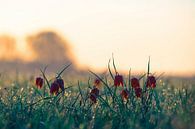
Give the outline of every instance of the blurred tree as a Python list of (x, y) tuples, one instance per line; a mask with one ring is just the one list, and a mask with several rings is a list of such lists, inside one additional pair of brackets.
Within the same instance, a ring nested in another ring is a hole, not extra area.
[(10, 36), (6, 35), (1, 35), (0, 38), (0, 60), (9, 61), (14, 59), (15, 57), (16, 59), (16, 42), (14, 38)]
[(29, 36), (27, 39), (28, 44), (34, 53), (36, 57), (36, 61), (40, 63), (49, 64), (57, 63), (70, 62), (74, 62), (74, 56), (72, 56), (71, 49), (67, 41), (62, 38), (56, 32), (48, 31), (44, 31), (32, 36)]

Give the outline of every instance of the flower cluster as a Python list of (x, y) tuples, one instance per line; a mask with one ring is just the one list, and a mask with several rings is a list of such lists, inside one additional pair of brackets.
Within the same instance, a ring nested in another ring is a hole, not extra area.
[(64, 83), (63, 79), (60, 78), (55, 80), (54, 81), (51, 85), (50, 90), (51, 95), (52, 94), (57, 94), (59, 91), (60, 88), (63, 92), (64, 90)]
[[(135, 78), (132, 78), (131, 81), (131, 85), (135, 92), (135, 94), (138, 98), (141, 97), (142, 93), (142, 88), (141, 88), (139, 83), (139, 79)], [(148, 88), (155, 88), (156, 86), (156, 80), (154, 76), (151, 75), (147, 77), (146, 86)]]
[[(119, 87), (117, 86), (122, 86), (123, 88), (124, 84), (123, 76), (118, 74), (119, 73), (117, 73), (114, 78), (114, 86)], [(129, 95), (129, 91), (127, 89), (123, 89), (120, 94), (123, 100), (127, 100)]]
[[(117, 73), (114, 78), (114, 84), (115, 88), (119, 87), (120, 85), (123, 89), (122, 91), (121, 89), (120, 95), (123, 100), (127, 100), (129, 98), (130, 92), (124, 85), (124, 83), (123, 76)], [(64, 80), (62, 78), (58, 77), (56, 77), (54, 81), (53, 81), (49, 87), (50, 93), (51, 94), (58, 94), (60, 90), (63, 91), (65, 90), (64, 85)], [(90, 90), (89, 97), (92, 102), (95, 103), (97, 102), (97, 99), (99, 96), (101, 81), (103, 81), (99, 78), (98, 78), (94, 80), (94, 85), (92, 89)], [(140, 86), (139, 79), (134, 77), (130, 79), (132, 89), (134, 90), (135, 95), (137, 98), (141, 98), (143, 93), (142, 88)], [(152, 75), (148, 75), (146, 81), (146, 88), (155, 88), (156, 86), (156, 78)], [(44, 83), (44, 79), (40, 77), (37, 77), (36, 80), (35, 85), (36, 83), (37, 88), (41, 89), (42, 88)]]
[[(64, 91), (64, 83), (63, 79), (59, 78), (56, 78), (51, 84), (50, 89), (50, 93), (53, 94), (57, 94), (61, 88), (62, 91)], [(37, 77), (36, 80), (35, 85), (36, 83), (37, 88), (40, 88), (41, 89), (43, 85), (44, 81), (44, 79), (40, 77)]]
[(142, 88), (140, 86), (139, 79), (135, 78), (132, 78), (131, 81), (131, 85), (135, 92), (136, 97), (139, 97), (137, 98), (141, 97), (142, 92)]
[[(130, 80), (132, 88), (134, 89), (135, 94), (137, 98), (140, 98), (142, 95), (142, 88), (140, 86), (139, 79), (138, 79), (134, 77), (135, 78), (133, 78)], [(151, 75), (152, 76), (148, 76), (147, 78), (146, 85), (147, 88), (155, 88), (156, 86), (156, 81), (155, 77)], [(121, 85), (121, 86), (125, 85), (123, 83), (123, 76), (118, 74), (117, 74), (114, 79), (114, 86), (116, 86), (117, 87)], [(129, 92), (127, 89), (123, 89), (120, 94), (122, 98), (122, 99), (126, 99), (127, 100), (130, 93)]]

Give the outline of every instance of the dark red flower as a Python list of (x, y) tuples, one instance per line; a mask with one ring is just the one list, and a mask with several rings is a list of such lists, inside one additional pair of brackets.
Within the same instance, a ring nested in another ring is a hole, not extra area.
[(138, 88), (135, 88), (135, 93), (136, 97), (140, 98), (142, 94), (142, 90), (139, 86)]
[(127, 89), (123, 89), (125, 90), (122, 90), (120, 94), (122, 98), (122, 99), (126, 99), (127, 100), (129, 95), (129, 91)]
[(131, 85), (135, 90), (135, 88), (139, 88), (140, 87), (139, 80), (136, 78), (132, 78), (131, 81)]
[(100, 79), (96, 78), (98, 79), (95, 79), (94, 84), (94, 86), (98, 87), (102, 84), (101, 83)]
[(156, 87), (156, 80), (154, 76), (148, 76), (146, 84), (147, 87), (154, 88)]
[(99, 89), (95, 87), (91, 90), (90, 94), (96, 95), (94, 96), (97, 97), (99, 96)]
[(114, 81), (114, 85), (117, 86), (118, 86), (122, 85), (123, 87), (123, 76), (117, 74), (115, 77)]
[(97, 102), (97, 98), (99, 95), (99, 89), (95, 87), (90, 91), (90, 98), (93, 103), (96, 103)]
[(60, 86), (59, 85), (55, 80), (51, 85), (50, 89), (50, 93), (53, 94), (57, 94), (59, 90)]
[(38, 88), (42, 88), (44, 81), (41, 77), (37, 77), (36, 80), (36, 85)]
[(63, 92), (64, 90), (64, 83), (63, 79), (59, 78), (61, 79), (56, 79), (56, 81)]
[(94, 103), (98, 102), (97, 101), (97, 99), (95, 95), (91, 94), (90, 97), (91, 101)]

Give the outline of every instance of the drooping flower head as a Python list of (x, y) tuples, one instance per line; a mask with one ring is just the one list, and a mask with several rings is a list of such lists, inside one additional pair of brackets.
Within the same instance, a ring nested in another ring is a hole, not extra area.
[(91, 94), (90, 96), (90, 100), (94, 103), (97, 103), (97, 97), (96, 99), (95, 95)]
[(50, 89), (50, 93), (53, 94), (57, 94), (59, 90), (60, 87), (58, 83), (56, 82), (58, 81), (54, 81), (51, 85)]
[(36, 80), (36, 86), (41, 89), (43, 85), (44, 81), (43, 78), (39, 77), (37, 77)]
[(117, 86), (121, 86), (119, 85), (123, 86), (123, 76), (118, 74), (117, 74), (114, 79), (114, 85)]
[(140, 98), (142, 94), (142, 90), (139, 86), (138, 88), (135, 88), (135, 93), (136, 97)]
[(60, 78), (55, 80), (56, 82), (56, 84), (57, 82), (59, 86), (62, 91), (64, 91), (64, 83), (63, 79)]
[(96, 103), (97, 102), (97, 98), (99, 95), (99, 89), (95, 87), (90, 91), (90, 98), (93, 103)]
[(95, 87), (91, 90), (90, 94), (94, 94), (96, 98), (97, 97), (99, 96), (99, 89)]
[(148, 76), (146, 84), (147, 87), (154, 88), (156, 87), (156, 80), (154, 76)]
[(127, 89), (123, 89), (125, 90), (122, 90), (120, 94), (122, 98), (122, 99), (126, 99), (127, 100), (129, 96), (129, 91)]
[(139, 88), (140, 87), (139, 80), (136, 78), (132, 78), (131, 81), (131, 85), (135, 90), (135, 88)]
[(100, 87), (101, 83), (100, 79), (96, 78), (94, 81), (94, 86), (96, 87)]

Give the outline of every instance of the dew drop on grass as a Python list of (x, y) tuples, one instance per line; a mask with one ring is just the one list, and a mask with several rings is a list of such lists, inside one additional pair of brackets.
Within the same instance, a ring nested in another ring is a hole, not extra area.
[(68, 97), (69, 94), (67, 94), (69, 93), (65, 91), (64, 96), (67, 97)]
[(72, 91), (68, 91), (68, 97), (70, 97), (72, 93)]
[(162, 95), (165, 96), (165, 93), (163, 91)]
[(23, 92), (24, 88), (23, 87), (19, 90), (22, 92)]
[(16, 101), (17, 99), (15, 95), (13, 98), (13, 101)]
[(31, 89), (30, 94), (33, 94), (33, 91)]

